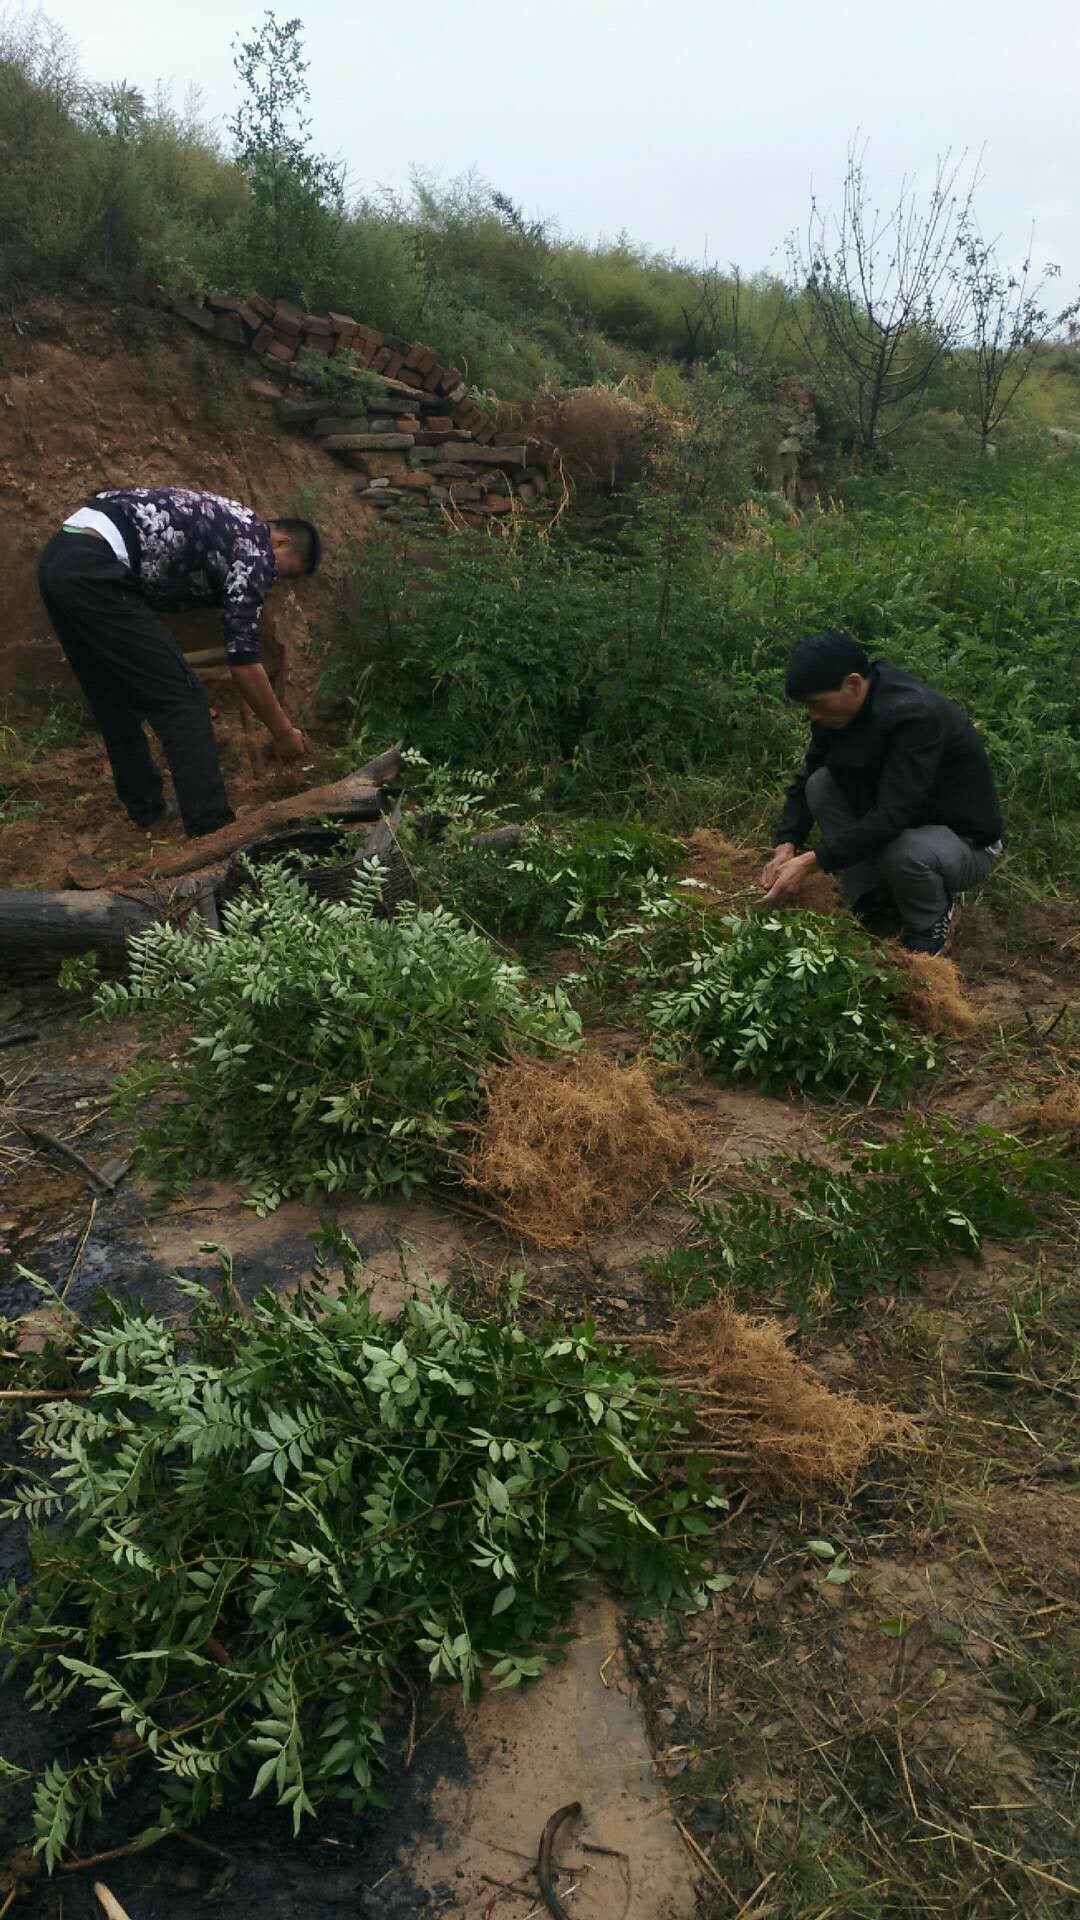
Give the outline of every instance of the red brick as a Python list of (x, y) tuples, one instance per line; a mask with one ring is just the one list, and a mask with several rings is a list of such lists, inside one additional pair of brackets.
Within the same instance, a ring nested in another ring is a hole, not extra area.
[(443, 370), (440, 385), (440, 390), (448, 394), (461, 384), (462, 380), (461, 372), (456, 368)]
[(253, 397), (260, 399), (277, 401), (282, 396), (279, 388), (268, 381), (262, 380), (254, 380), (249, 383), (247, 391)]
[(264, 323), (263, 318), (251, 304), (250, 301), (244, 301), (238, 309), (239, 316), (248, 332), (253, 335), (257, 334)]
[(278, 339), (275, 335), (266, 351), (267, 358), (281, 364), (290, 364), (295, 358), (296, 349), (293, 343)]
[(390, 349), (389, 358), (382, 370), (389, 379), (396, 379), (400, 372), (402, 364), (402, 358), (400, 354)]
[(396, 416), (395, 421), (395, 431), (416, 435), (421, 431), (419, 418), (407, 414)]
[(489, 419), (473, 429), (473, 436), (481, 445), (491, 445), (497, 437), (497, 429), (495, 424)]
[(266, 353), (273, 342), (274, 336), (272, 328), (268, 325), (263, 325), (256, 334), (251, 344), (253, 351), (260, 354)]
[(434, 484), (433, 476), (427, 472), (419, 470), (414, 470), (398, 477), (395, 484), (401, 487), (424, 492)]
[(213, 312), (234, 313), (240, 309), (242, 302), (239, 297), (228, 293), (210, 292), (205, 297), (205, 303)]
[(385, 371), (388, 363), (393, 356), (390, 349), (381, 346), (371, 361), (372, 370), (378, 373)]
[(264, 320), (271, 321), (274, 316), (274, 305), (258, 292), (253, 290), (247, 297), (246, 305)]
[(273, 326), (279, 336), (298, 338), (302, 332), (304, 319), (303, 311), (288, 302), (279, 301), (275, 303)]
[(403, 366), (398, 377), (401, 383), (417, 391), (422, 391), (423, 385), (423, 376), (414, 369)]
[(414, 343), (403, 357), (403, 366), (408, 369), (413, 370), (418, 368), (419, 362), (423, 355), (423, 349), (418, 343)]
[(447, 416), (425, 415), (425, 430), (433, 435), (452, 434), (455, 423)]
[(337, 332), (352, 331), (358, 330), (358, 323), (350, 316), (338, 313), (332, 310), (327, 313), (327, 319), (333, 331)]
[(248, 343), (248, 334), (237, 312), (219, 312), (215, 316), (214, 332), (217, 338), (245, 347)]
[(484, 504), (488, 512), (497, 514), (512, 511), (512, 502), (509, 497), (489, 492), (484, 498)]
[(304, 314), (302, 324), (304, 336), (321, 337), (330, 337), (334, 329), (328, 317), (309, 314)]
[(442, 379), (442, 368), (437, 364), (424, 376), (423, 385), (424, 391), (434, 393), (439, 386)]

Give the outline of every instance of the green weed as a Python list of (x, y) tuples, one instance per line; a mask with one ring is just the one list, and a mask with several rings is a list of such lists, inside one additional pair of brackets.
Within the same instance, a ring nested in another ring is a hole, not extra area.
[(1033, 1201), (1041, 1196), (1080, 1192), (1080, 1177), (1053, 1148), (1033, 1148), (988, 1127), (965, 1133), (940, 1120), (910, 1123), (899, 1137), (881, 1146), (867, 1144), (838, 1172), (801, 1159), (771, 1168), (772, 1193), (742, 1192), (715, 1203), (700, 1200), (691, 1206), (702, 1237), (655, 1262), (652, 1271), (687, 1304), (700, 1304), (722, 1290), (746, 1306), (778, 1299), (804, 1319), (822, 1309), (852, 1310), (869, 1294), (891, 1291), (902, 1294), (917, 1286), (920, 1270), (931, 1261), (978, 1257), (984, 1237), (1014, 1238), (1034, 1232), (1040, 1223)]

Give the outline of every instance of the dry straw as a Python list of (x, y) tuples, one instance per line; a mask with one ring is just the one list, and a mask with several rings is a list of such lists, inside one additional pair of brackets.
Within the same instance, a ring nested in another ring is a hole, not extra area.
[(570, 1247), (589, 1232), (609, 1228), (663, 1191), (693, 1158), (694, 1136), (686, 1123), (663, 1106), (641, 1066), (619, 1066), (588, 1050), (568, 1064), (549, 1065), (520, 1059), (493, 1074), (489, 1084), (487, 1117), (470, 1159), (468, 1181), (489, 1196), (505, 1225), (547, 1249)]

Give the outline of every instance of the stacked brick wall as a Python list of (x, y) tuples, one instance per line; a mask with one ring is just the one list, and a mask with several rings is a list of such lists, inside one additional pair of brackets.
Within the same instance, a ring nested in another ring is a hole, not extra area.
[[(207, 334), (257, 356), (268, 379), (256, 381), (252, 391), (279, 402), (279, 418), (285, 427), (312, 435), (328, 453), (358, 471), (357, 495), (364, 506), (383, 518), (397, 519), (438, 516), (449, 510), (471, 522), (537, 507), (549, 490), (548, 452), (538, 440), (518, 440), (512, 445), (496, 445), (497, 428), (456, 368), (443, 365), (429, 346), (384, 335), (342, 313), (311, 314), (286, 301), (209, 292), (202, 300), (172, 297), (163, 287), (151, 286), (145, 296)], [(346, 355), (334, 398), (300, 398), (297, 389), (311, 392), (318, 384), (297, 364), (303, 348), (326, 358)], [(358, 373), (355, 401), (348, 389), (351, 368)]]

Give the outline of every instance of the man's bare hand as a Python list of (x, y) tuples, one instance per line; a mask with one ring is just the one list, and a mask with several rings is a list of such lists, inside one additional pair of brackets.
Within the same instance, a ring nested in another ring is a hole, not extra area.
[(307, 752), (307, 745), (304, 734), (298, 729), (291, 726), (273, 736), (274, 748), (280, 759), (288, 764), (302, 760)]
[(815, 853), (811, 851), (788, 859), (780, 867), (776, 876), (759, 905), (766, 907), (777, 907), (789, 904), (797, 897), (804, 880), (817, 864)]
[(762, 891), (767, 893), (774, 885), (778, 879), (781, 871), (795, 856), (795, 847), (793, 843), (782, 843), (775, 848), (773, 856), (764, 869), (759, 880)]

